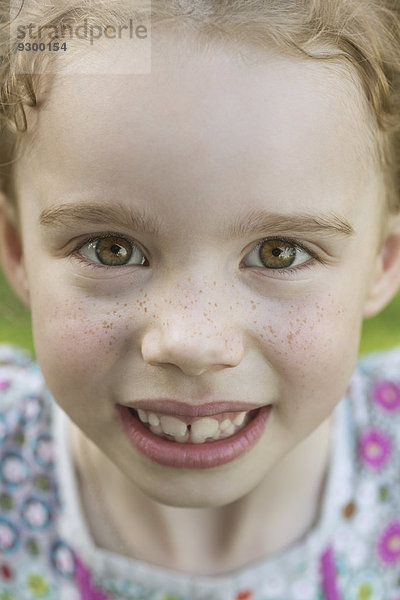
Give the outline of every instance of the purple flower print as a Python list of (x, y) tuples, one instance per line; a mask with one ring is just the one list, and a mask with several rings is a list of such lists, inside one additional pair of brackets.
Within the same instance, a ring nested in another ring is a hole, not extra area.
[(381, 469), (386, 464), (391, 452), (391, 443), (389, 438), (385, 433), (376, 429), (372, 429), (363, 433), (360, 439), (360, 451), (361, 457), (366, 465), (374, 469)]
[(400, 521), (394, 521), (386, 527), (378, 541), (378, 553), (383, 562), (391, 565), (400, 560)]
[(382, 381), (377, 383), (372, 390), (372, 397), (374, 402), (382, 408), (387, 411), (394, 411), (400, 409), (400, 387), (393, 383), (389, 382)]
[(10, 385), (10, 381), (2, 379), (0, 381), (0, 391), (4, 391), (7, 390)]
[(76, 555), (75, 559), (76, 571), (76, 581), (80, 592), (80, 596), (81, 600), (110, 600), (108, 596), (104, 594), (100, 591), (93, 585), (91, 573), (80, 559)]

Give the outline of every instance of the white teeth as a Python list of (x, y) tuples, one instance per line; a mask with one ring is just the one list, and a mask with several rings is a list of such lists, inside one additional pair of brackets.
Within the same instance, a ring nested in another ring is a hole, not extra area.
[(219, 429), (219, 425), (218, 420), (207, 417), (196, 420), (191, 426), (191, 442), (196, 443), (202, 443), (206, 438), (211, 437), (216, 434)]
[(225, 418), (221, 423), (216, 419), (209, 417), (197, 418), (189, 426), (180, 419), (169, 415), (160, 415), (140, 409), (137, 411), (140, 420), (144, 423), (149, 425), (150, 432), (158, 436), (169, 436), (179, 443), (188, 443), (201, 444), (208, 440), (216, 440), (226, 438), (232, 435), (245, 424), (248, 413), (244, 412), (238, 413), (234, 419)]
[(187, 425), (182, 421), (174, 417), (170, 416), (160, 416), (160, 422), (162, 429), (165, 433), (175, 437), (184, 437), (187, 431)]
[(150, 431), (155, 434), (157, 435), (161, 435), (163, 432), (163, 431), (160, 425), (151, 425), (150, 427)]
[(238, 426), (242, 425), (244, 421), (246, 416), (246, 412), (242, 412), (238, 414), (238, 416), (234, 419), (233, 420), (233, 424), (237, 426)]
[(140, 409), (139, 408), (138, 412), (140, 420), (144, 423), (148, 423), (147, 413), (144, 411)]
[(157, 415), (153, 413), (149, 413), (148, 418), (148, 423), (149, 421), (150, 425), (157, 426), (160, 424), (160, 420), (158, 416)]
[(232, 423), (233, 422), (229, 419), (224, 419), (220, 424), (220, 430), (223, 431), (229, 427)]
[(231, 422), (229, 426), (225, 428), (223, 432), (224, 434), (224, 435), (228, 436), (233, 434), (235, 430), (235, 425)]
[(186, 443), (189, 439), (190, 435), (188, 431), (184, 436), (174, 436), (175, 441), (181, 443)]

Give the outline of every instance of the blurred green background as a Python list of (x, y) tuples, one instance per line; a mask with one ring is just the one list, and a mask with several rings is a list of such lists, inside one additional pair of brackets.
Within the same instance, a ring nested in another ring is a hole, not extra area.
[[(29, 312), (16, 298), (7, 283), (3, 274), (0, 269), (0, 342), (11, 342), (23, 347), (34, 353)], [(400, 344), (400, 292), (384, 311), (377, 316), (364, 322), (360, 351), (361, 354), (375, 350), (389, 348)]]

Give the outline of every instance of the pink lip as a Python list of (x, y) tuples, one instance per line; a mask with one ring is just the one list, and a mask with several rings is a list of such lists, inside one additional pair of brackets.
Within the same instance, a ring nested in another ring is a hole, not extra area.
[[(180, 443), (161, 438), (151, 433), (131, 412), (128, 406), (116, 405), (117, 414), (123, 430), (133, 447), (143, 455), (152, 461), (168, 467), (188, 469), (205, 469), (217, 467), (233, 461), (249, 451), (258, 441), (265, 429), (271, 411), (272, 405), (264, 406), (258, 410), (256, 414), (245, 427), (229, 438), (200, 444)], [(220, 403), (219, 405), (213, 404), (213, 411), (206, 414), (216, 414), (216, 410), (221, 413), (220, 407), (233, 409), (232, 403)], [(207, 407), (211, 411), (211, 405), (202, 405)], [(174, 415), (179, 414), (175, 407)], [(157, 412), (152, 401), (151, 406)], [(247, 410), (252, 405), (246, 404)], [(162, 412), (166, 414), (165, 405)]]
[(140, 409), (156, 413), (175, 416), (202, 417), (220, 414), (227, 412), (246, 412), (257, 409), (264, 405), (254, 403), (236, 402), (210, 402), (199, 405), (165, 399), (157, 399), (153, 400), (140, 400), (126, 405), (136, 410)]

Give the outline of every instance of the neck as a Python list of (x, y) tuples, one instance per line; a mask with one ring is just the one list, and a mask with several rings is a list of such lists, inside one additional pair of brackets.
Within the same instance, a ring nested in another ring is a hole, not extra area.
[(93, 539), (98, 546), (159, 566), (196, 575), (218, 575), (229, 572), (282, 551), (301, 539), (310, 529), (318, 518), (329, 462), (331, 418), (325, 422), (281, 461), (255, 489), (232, 504), (215, 508), (186, 508), (167, 506), (155, 501), (144, 494), (89, 440), (74, 425), (70, 426), (71, 447), (84, 511)]

